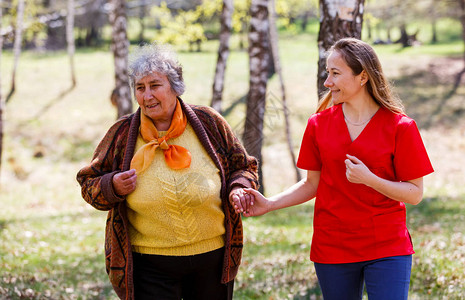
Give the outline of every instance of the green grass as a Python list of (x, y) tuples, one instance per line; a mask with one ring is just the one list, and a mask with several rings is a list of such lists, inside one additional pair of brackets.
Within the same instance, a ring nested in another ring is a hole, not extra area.
[[(103, 242), (106, 213), (95, 210), (82, 200), (75, 177), (77, 170), (90, 161), (95, 145), (114, 121), (116, 113), (109, 100), (114, 81), (111, 53), (103, 48), (91, 50), (79, 50), (76, 54), (78, 86), (71, 91), (67, 57), (64, 52), (46, 53), (27, 52), (21, 57), (17, 77), (17, 92), (5, 108), (5, 131), (0, 190), (0, 299), (116, 299), (104, 270)], [(464, 133), (465, 89), (462, 84), (454, 95), (447, 97), (463, 53), (461, 41), (434, 45), (428, 45), (400, 50), (399, 45), (375, 46), (388, 76), (394, 83), (407, 108), (407, 112), (417, 120), (436, 172), (425, 178), (425, 200), (417, 206), (408, 206), (408, 223), (416, 251), (411, 284), (411, 299), (463, 299), (465, 295), (465, 210), (464, 166), (465, 137)], [(277, 211), (261, 217), (244, 219), (245, 243), (243, 260), (235, 286), (235, 299), (322, 299), (313, 267), (309, 259), (312, 231), (313, 201), (300, 206)], [(288, 35), (283, 33), (280, 42), (280, 54), (291, 114), (292, 136), (297, 151), (307, 118), (314, 111), (316, 104), (316, 65), (318, 53), (315, 34)], [(269, 83), (263, 161), (265, 187), (268, 195), (280, 192), (294, 182), (294, 174), (284, 140), (283, 116), (279, 100), (280, 92), (277, 78), (273, 77)], [(184, 68), (187, 91), (183, 98), (190, 103), (209, 104), (216, 57), (217, 42), (211, 41), (204, 45), (205, 52), (191, 53), (181, 49), (179, 56)], [(234, 46), (227, 69), (223, 108), (229, 113), (225, 116), (239, 134), (245, 115), (243, 97), (248, 91), (248, 54)], [(4, 51), (1, 63), (2, 95), (8, 92), (12, 62), (11, 52)], [(231, 45), (237, 45), (238, 38), (234, 37)]]
[(432, 198), (426, 198), (418, 207), (409, 207), (409, 224), (410, 230), (413, 234), (413, 242), (416, 249), (411, 285), (413, 293), (421, 299), (427, 295), (432, 295), (436, 298), (455, 299), (463, 299), (465, 295), (464, 269), (465, 263), (465, 238), (464, 234), (465, 225), (463, 194), (457, 197), (445, 195), (438, 195)]

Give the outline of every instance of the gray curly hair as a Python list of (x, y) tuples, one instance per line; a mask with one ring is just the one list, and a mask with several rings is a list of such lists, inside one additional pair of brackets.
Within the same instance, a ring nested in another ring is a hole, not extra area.
[(135, 83), (142, 78), (154, 72), (160, 73), (166, 76), (170, 84), (171, 88), (175, 93), (178, 96), (182, 95), (185, 90), (185, 85), (182, 74), (182, 67), (178, 60), (175, 52), (170, 45), (153, 43), (151, 44), (144, 44), (136, 48), (129, 57), (129, 63), (128, 74), (131, 87), (134, 91)]

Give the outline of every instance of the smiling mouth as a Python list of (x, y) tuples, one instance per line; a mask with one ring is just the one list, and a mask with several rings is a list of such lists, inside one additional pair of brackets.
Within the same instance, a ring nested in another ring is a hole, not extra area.
[(153, 108), (159, 105), (159, 103), (153, 103), (155, 104), (147, 105), (146, 104), (146, 108)]

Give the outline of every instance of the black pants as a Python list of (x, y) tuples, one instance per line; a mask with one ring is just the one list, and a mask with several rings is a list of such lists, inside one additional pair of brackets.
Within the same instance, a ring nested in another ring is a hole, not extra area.
[(152, 300), (156, 299), (171, 300), (177, 300), (181, 299), (188, 300), (231, 300), (233, 292), (233, 280), (227, 284), (222, 284), (221, 280), (224, 251), (224, 248), (202, 254), (190, 256), (169, 256), (142, 254), (133, 252), (134, 272), (134, 278), (135, 300)]

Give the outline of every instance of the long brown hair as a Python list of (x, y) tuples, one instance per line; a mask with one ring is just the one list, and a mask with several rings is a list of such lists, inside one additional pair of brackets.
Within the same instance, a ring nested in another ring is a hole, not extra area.
[[(353, 38), (343, 38), (338, 41), (330, 48), (329, 53), (336, 51), (340, 54), (344, 60), (351, 69), (354, 75), (359, 75), (364, 69), (367, 74), (368, 78), (366, 86), (369, 93), (377, 104), (395, 113), (404, 114), (404, 107), (400, 99), (393, 92), (390, 84), (383, 72), (379, 59), (372, 47), (363, 41)], [(332, 96), (331, 91), (327, 91), (321, 98), (318, 105), (317, 112), (320, 112), (332, 106)]]

